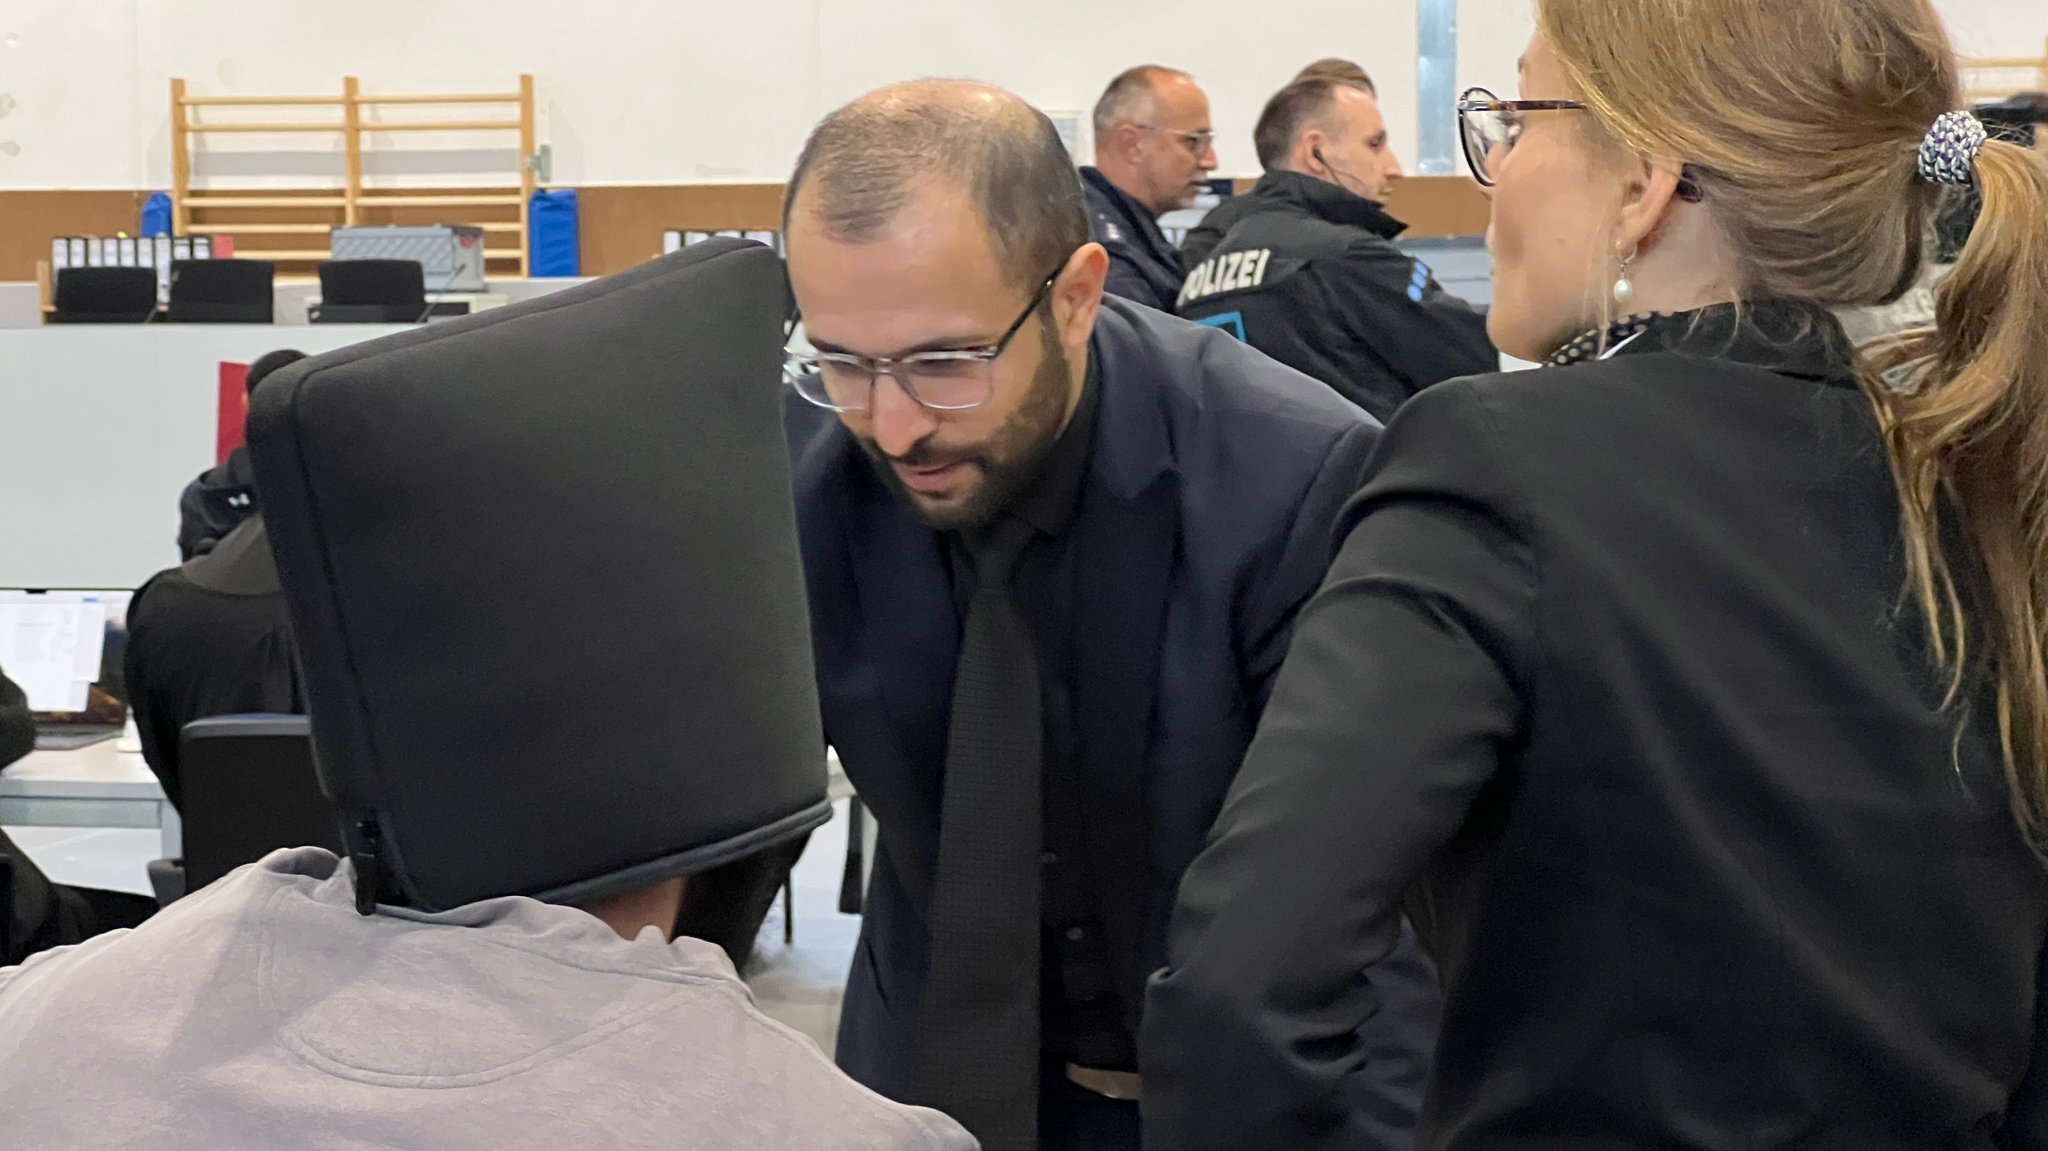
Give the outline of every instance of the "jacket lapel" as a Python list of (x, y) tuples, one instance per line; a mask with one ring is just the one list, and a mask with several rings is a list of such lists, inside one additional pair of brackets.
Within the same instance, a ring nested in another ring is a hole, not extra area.
[(859, 519), (865, 525), (852, 539), (860, 643), (871, 646), (872, 689), (886, 718), (902, 791), (872, 800), (885, 834), (895, 849), (889, 852), (915, 898), (930, 896), (932, 857), (938, 848), (938, 814), (946, 754), (946, 718), (952, 707), (952, 675), (961, 653), (961, 628), (955, 618), (941, 539), (882, 486), (871, 481)]
[(1129, 352), (1139, 341), (1122, 317), (1105, 307), (1091, 346), (1102, 391), (1092, 477), (1076, 521), (1076, 674), (1075, 709), (1088, 840), (1111, 958), (1128, 1017), (1135, 1022), (1147, 972), (1141, 948), (1149, 930), (1145, 902), (1148, 834), (1147, 767), (1167, 610), (1180, 542), (1179, 490), (1156, 386), (1144, 375), (1157, 368)]
[(1171, 476), (1163, 475), (1133, 499), (1106, 493), (1086, 501), (1077, 526), (1076, 571), (1101, 575), (1077, 581), (1076, 609), (1078, 682), (1075, 698), (1085, 819), (1101, 913), (1127, 1017), (1136, 1021), (1139, 1005), (1130, 998), (1146, 979), (1141, 945), (1145, 937), (1148, 823), (1145, 785), (1165, 619), (1179, 539), (1178, 492)]
[(832, 620), (837, 664), (852, 671), (839, 677), (840, 715), (828, 717), (850, 778), (879, 823), (889, 856), (915, 899), (927, 896), (940, 809), (946, 725), (960, 637), (940, 539), (877, 480), (865, 458), (848, 437), (837, 474), (843, 500), (834, 518), (839, 562), (851, 578), (839, 588), (849, 598), (822, 613)]

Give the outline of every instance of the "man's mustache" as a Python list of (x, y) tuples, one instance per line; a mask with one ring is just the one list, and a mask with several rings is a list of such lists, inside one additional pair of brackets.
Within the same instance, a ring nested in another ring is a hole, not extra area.
[(893, 456), (881, 451), (871, 440), (868, 448), (880, 459), (906, 467), (923, 470), (940, 468), (948, 465), (976, 460), (980, 457), (975, 451), (947, 448), (928, 441), (921, 441), (902, 454)]

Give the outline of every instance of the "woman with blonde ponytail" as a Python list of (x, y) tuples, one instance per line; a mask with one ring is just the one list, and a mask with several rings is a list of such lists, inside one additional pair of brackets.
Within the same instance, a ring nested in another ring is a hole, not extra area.
[[(1540, 0), (1516, 100), (1475, 89), (1458, 102), (1468, 160), (1493, 199), (1494, 342), (1546, 370), (1440, 384), (1404, 407), (1388, 427), (1326, 583), (1303, 613), (1259, 735), (1176, 909), (1168, 967), (1153, 978), (1141, 1048), (1147, 1144), (1167, 1149), (1374, 1148), (1354, 1087), (1376, 1055), (1357, 1036), (1379, 1005), (1366, 971), (1388, 952), (1405, 909), (1440, 962), (1446, 1011), (1414, 1145), (1431, 1151), (2048, 1148), (2048, 1001), (2041, 982), (2048, 890), (2048, 156), (1991, 138), (1959, 104), (1954, 51), (1929, 0)], [(1916, 284), (1939, 197), (1964, 186), (1982, 196), (1982, 215), (1936, 301), (1937, 325), (1858, 351), (1834, 314), (1888, 303)]]

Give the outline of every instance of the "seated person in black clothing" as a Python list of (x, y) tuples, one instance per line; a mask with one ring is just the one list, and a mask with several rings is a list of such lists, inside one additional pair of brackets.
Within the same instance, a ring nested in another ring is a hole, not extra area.
[(125, 671), (132, 710), (147, 761), (174, 807), (182, 807), (178, 760), (180, 731), (190, 721), (213, 716), (246, 713), (298, 713), (303, 711), (303, 694), (286, 610), (264, 520), (258, 514), (233, 529), (208, 552), (152, 578), (136, 594), (130, 606)]
[[(204, 472), (185, 488), (180, 499), (180, 526), (178, 540), (181, 560), (189, 560), (210, 550), (233, 529), (257, 513), (253, 474), (246, 447), (236, 448), (225, 462)], [(264, 354), (249, 367), (246, 380), (247, 390), (252, 393), (261, 380), (279, 368), (307, 357), (302, 351), (283, 349)]]
[[(54, 883), (0, 830), (0, 968), (19, 963), (31, 953), (78, 942), (106, 930), (136, 925), (155, 909), (153, 901), (124, 893), (69, 887)], [(36, 725), (24, 692), (0, 671), (0, 768), (25, 757), (35, 747)]]

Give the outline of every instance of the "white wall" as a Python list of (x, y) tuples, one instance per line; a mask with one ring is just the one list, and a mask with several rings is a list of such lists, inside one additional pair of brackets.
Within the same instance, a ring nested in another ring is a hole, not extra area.
[[(1534, 0), (1458, 0), (1458, 74), (1460, 87), (1485, 86), (1504, 98), (1513, 98), (1516, 86), (1516, 64), (1533, 29)], [(2048, 39), (2048, 0), (1934, 0), (1934, 6), (1942, 15), (1959, 52), (1971, 56), (2040, 56)]]
[(273, 348), (293, 345), (313, 355), (408, 328), (373, 325), (333, 325), (287, 329), (236, 325), (59, 326), (0, 335), (0, 477), (0, 520), (8, 543), (0, 552), (0, 588), (130, 589), (177, 560), (178, 496), (188, 482), (215, 463), (219, 364), (249, 362)]
[[(338, 92), (341, 75), (359, 75), (368, 91), (505, 90), (521, 70), (537, 75), (543, 140), (554, 145), (556, 183), (713, 182), (783, 178), (806, 130), (824, 111), (878, 83), (928, 74), (969, 75), (1010, 86), (1047, 109), (1085, 112), (1113, 72), (1144, 59), (1190, 68), (1211, 92), (1225, 173), (1255, 172), (1248, 134), (1262, 101), (1301, 64), (1322, 54), (1358, 58), (1378, 79), (1397, 147), (1412, 168), (1416, 135), (1413, 0), (947, 0), (0, 0), (0, 188), (157, 188), (169, 183), (168, 79), (182, 75), (196, 94)], [(1509, 93), (1530, 25), (1531, 0), (1459, 0), (1459, 81)], [(2037, 0), (1937, 0), (1967, 53), (2034, 53), (2048, 34), (2048, 4)], [(207, 167), (218, 182), (234, 182), (237, 165), (226, 149), (277, 148), (276, 137), (213, 137), (222, 154)], [(338, 183), (339, 157), (323, 151), (286, 163), (308, 183)], [(455, 151), (476, 139), (407, 136), (404, 146)], [(509, 165), (503, 155), (464, 153), (455, 161)], [(240, 169), (276, 173), (280, 158), (269, 155)]]
[[(1192, 69), (1213, 95), (1225, 172), (1256, 172), (1249, 132), (1262, 101), (1301, 65), (1322, 54), (1354, 55), (1379, 77), (1399, 139), (1413, 147), (1414, 0), (1289, 0), (1252, 16), (1243, 3), (1201, 0), (533, 0), (6, 0), (0, 3), (0, 87), (17, 101), (0, 132), (0, 187), (156, 187), (169, 181), (168, 80), (182, 75), (196, 94), (338, 92), (342, 75), (359, 75), (366, 91), (505, 90), (522, 70), (538, 78), (543, 141), (553, 144), (558, 184), (783, 179), (809, 126), (825, 111), (877, 84), (926, 74), (965, 75), (1008, 85), (1048, 109), (1086, 111), (1114, 72), (1147, 59)], [(219, 148), (278, 147), (277, 138), (214, 137)], [(338, 158), (314, 156), (303, 171), (310, 183), (329, 168), (338, 180)], [(407, 147), (463, 144), (408, 136)]]

